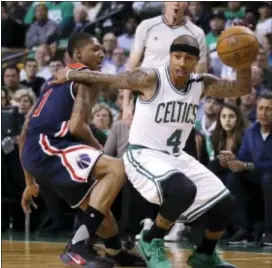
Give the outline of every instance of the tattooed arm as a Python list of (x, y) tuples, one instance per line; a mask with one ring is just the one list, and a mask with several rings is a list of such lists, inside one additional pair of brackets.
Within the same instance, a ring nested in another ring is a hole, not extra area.
[(100, 72), (89, 72), (85, 71), (77, 72), (73, 70), (69, 70), (68, 76), (70, 81), (71, 80), (88, 85), (97, 84), (109, 89), (127, 89), (140, 92), (151, 91), (155, 91), (157, 84), (157, 76), (155, 70), (151, 69), (138, 68), (134, 70), (130, 71), (123, 72), (116, 75), (109, 74), (105, 74)]
[(97, 90), (89, 90), (90, 87), (82, 84), (74, 84), (75, 88), (77, 92), (76, 97), (74, 104), (72, 114), (69, 123), (69, 130), (71, 134), (77, 137), (82, 140), (85, 144), (93, 147), (100, 150), (101, 146), (95, 137), (94, 137), (89, 125), (88, 124), (92, 109), (95, 103), (97, 92)]
[(240, 96), (250, 94), (252, 90), (251, 68), (245, 68), (243, 69), (237, 69), (237, 76), (236, 80), (233, 80), (221, 79), (215, 76), (208, 74), (203, 74), (204, 82), (204, 95), (209, 96), (217, 98), (240, 97)]

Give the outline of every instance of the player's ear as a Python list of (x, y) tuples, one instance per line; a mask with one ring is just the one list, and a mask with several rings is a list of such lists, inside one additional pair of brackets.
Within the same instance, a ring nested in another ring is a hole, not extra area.
[(80, 60), (81, 60), (82, 56), (81, 55), (81, 50), (79, 48), (75, 50), (75, 54), (77, 59)]

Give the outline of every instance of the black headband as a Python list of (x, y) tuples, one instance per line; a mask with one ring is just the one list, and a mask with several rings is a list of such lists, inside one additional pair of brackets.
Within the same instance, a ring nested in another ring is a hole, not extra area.
[(190, 45), (184, 44), (172, 44), (170, 47), (170, 53), (175, 52), (186, 52), (194, 56), (199, 57), (200, 51), (199, 49)]

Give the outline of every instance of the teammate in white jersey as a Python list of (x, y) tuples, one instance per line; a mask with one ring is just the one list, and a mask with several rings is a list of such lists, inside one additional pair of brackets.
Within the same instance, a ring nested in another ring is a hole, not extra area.
[(209, 74), (198, 75), (192, 73), (198, 61), (200, 50), (197, 42), (192, 36), (182, 36), (175, 39), (170, 48), (170, 62), (169, 66), (153, 69), (145, 69), (141, 68), (113, 75), (94, 72), (76, 72), (67, 68), (60, 70), (56, 76), (55, 84), (71, 80), (82, 83), (89, 84), (96, 83), (109, 89), (131, 89), (139, 93), (129, 139), (130, 145), (124, 157), (125, 168), (128, 178), (143, 197), (150, 202), (160, 205), (160, 210), (155, 222), (150, 231), (144, 232), (139, 242), (139, 248), (149, 267), (154, 268), (167, 268), (172, 267), (165, 254), (163, 240), (164, 235), (178, 218), (181, 214), (187, 222), (192, 222), (201, 216), (205, 217), (206, 232), (202, 241), (188, 260), (189, 266), (196, 268), (204, 268), (221, 267), (230, 268), (234, 266), (225, 262), (216, 254), (215, 249), (217, 242), (223, 233), (234, 211), (234, 202), (229, 192), (219, 179), (203, 165), (182, 150), (190, 131), (194, 124), (198, 104), (202, 94), (218, 98), (235, 97), (251, 93), (251, 68), (237, 70), (237, 81), (223, 80)]

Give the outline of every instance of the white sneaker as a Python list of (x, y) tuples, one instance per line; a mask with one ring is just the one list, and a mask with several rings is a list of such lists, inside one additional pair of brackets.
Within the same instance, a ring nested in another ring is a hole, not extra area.
[(143, 225), (143, 228), (141, 232), (135, 236), (135, 239), (138, 240), (140, 239), (142, 231), (145, 230), (150, 230), (152, 226), (154, 223), (151, 219), (147, 218), (149, 219), (146, 219), (142, 220), (140, 224)]
[(168, 236), (167, 234), (164, 238), (165, 241), (173, 242), (176, 242), (180, 240), (182, 233), (185, 229), (186, 228), (184, 224), (179, 222), (175, 223), (173, 227), (168, 234)]

